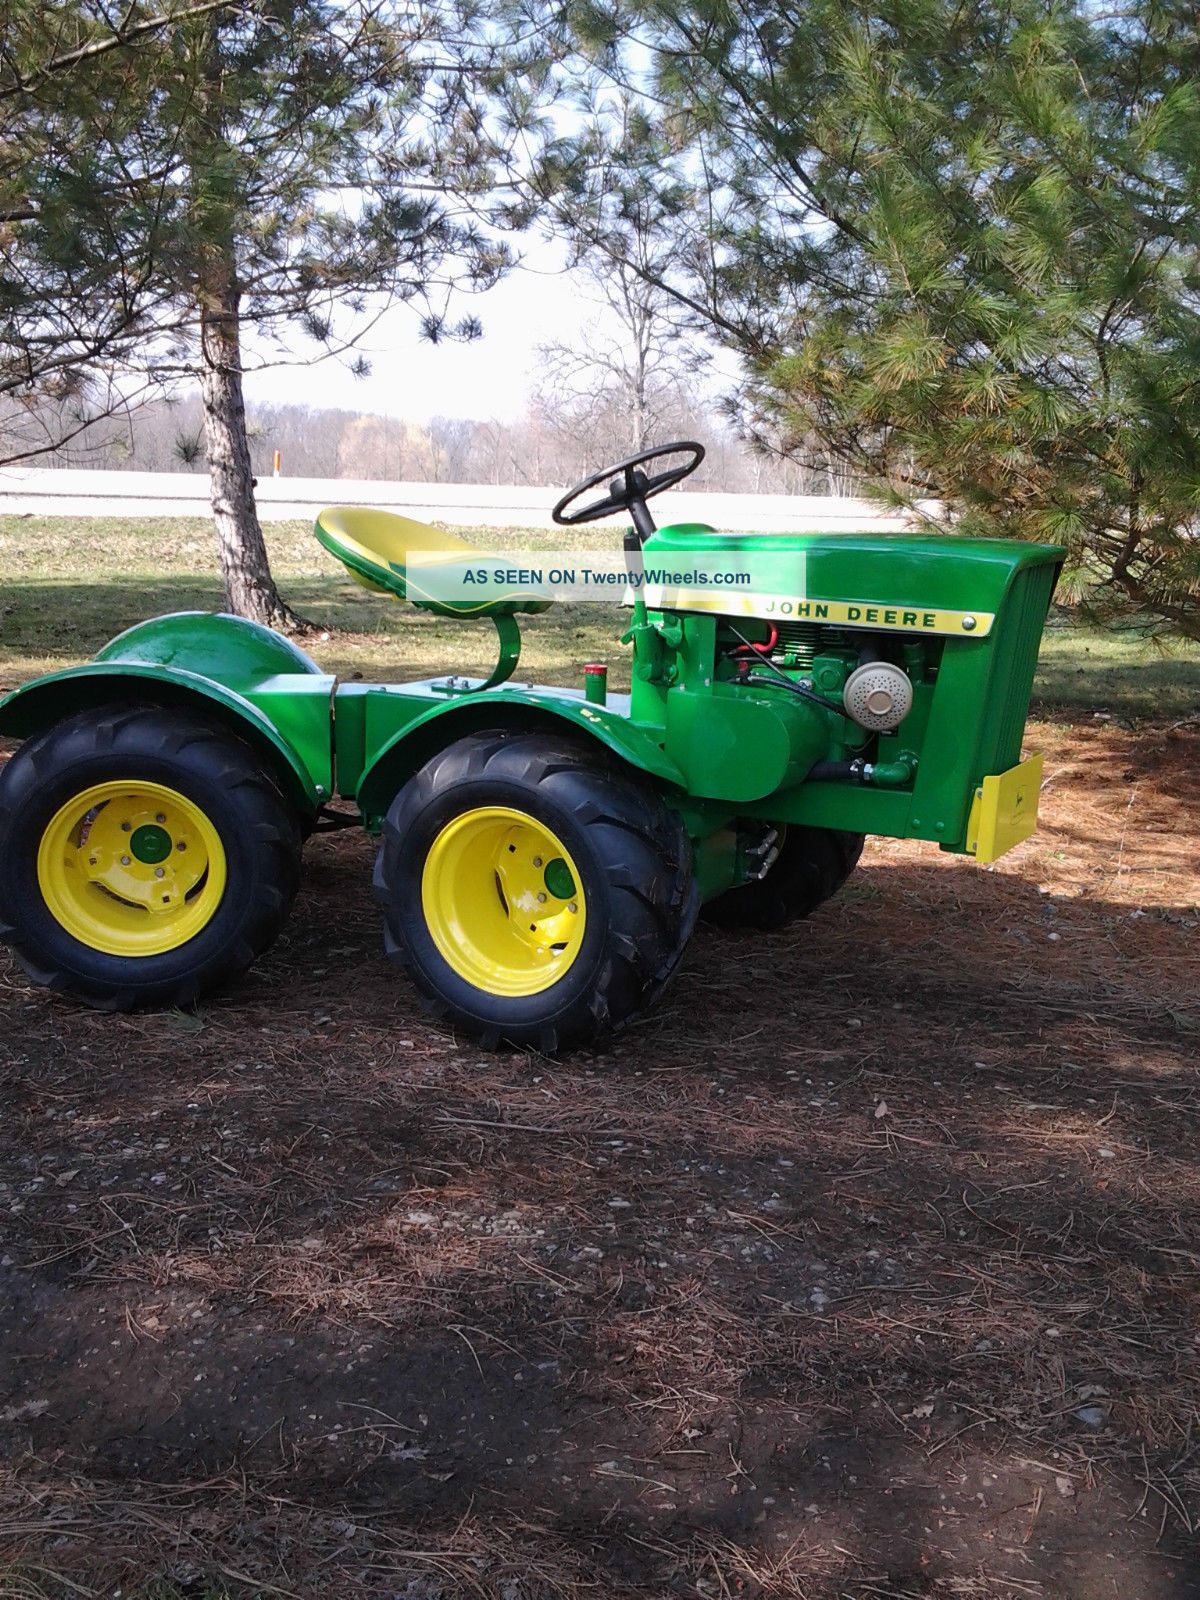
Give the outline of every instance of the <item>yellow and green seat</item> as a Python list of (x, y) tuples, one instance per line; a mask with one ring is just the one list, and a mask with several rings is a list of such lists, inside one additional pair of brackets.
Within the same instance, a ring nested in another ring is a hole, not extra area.
[(520, 632), (515, 615), (542, 613), (553, 603), (548, 595), (532, 588), (510, 588), (499, 598), (448, 600), (428, 594), (424, 580), (430, 567), (469, 565), (474, 571), (499, 566), (497, 558), (450, 532), (395, 513), (362, 507), (332, 507), (322, 511), (316, 519), (314, 534), (321, 545), (343, 563), (353, 579), (367, 589), (440, 616), (490, 619), (497, 629), (500, 659), (489, 677), (475, 687), (489, 688), (510, 678), (520, 656)]

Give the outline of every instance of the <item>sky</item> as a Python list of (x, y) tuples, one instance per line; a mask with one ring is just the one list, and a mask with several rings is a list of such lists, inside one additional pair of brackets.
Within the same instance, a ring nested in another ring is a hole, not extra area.
[(434, 346), (420, 337), (420, 311), (414, 307), (397, 307), (385, 313), (359, 347), (371, 362), (371, 374), (357, 379), (349, 369), (349, 358), (332, 358), (311, 366), (288, 365), (245, 374), (247, 400), (338, 408), (424, 421), (433, 416), (513, 419), (522, 413), (536, 378), (536, 345), (554, 340), (574, 341), (598, 309), (584, 298), (581, 280), (564, 270), (564, 253), (558, 245), (535, 243), (527, 247), (523, 264), (485, 293), (459, 295), (451, 302), (451, 318), (475, 314), (483, 324), (483, 338), (467, 343), (448, 341)]

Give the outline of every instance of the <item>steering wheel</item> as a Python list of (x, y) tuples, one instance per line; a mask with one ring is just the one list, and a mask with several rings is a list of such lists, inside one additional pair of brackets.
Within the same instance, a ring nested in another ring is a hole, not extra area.
[[(645, 502), (678, 483), (695, 471), (705, 457), (705, 447), (696, 441), (683, 440), (645, 450), (591, 475), (574, 486), (553, 506), (552, 517), (557, 524), (570, 526), (599, 519), (619, 511), (630, 511), (640, 541), (644, 541), (656, 529)], [(640, 469), (650, 462), (686, 452), (687, 459), (681, 464), (648, 475)], [(606, 480), (610, 480), (607, 494), (573, 511), (567, 510), (571, 503)]]

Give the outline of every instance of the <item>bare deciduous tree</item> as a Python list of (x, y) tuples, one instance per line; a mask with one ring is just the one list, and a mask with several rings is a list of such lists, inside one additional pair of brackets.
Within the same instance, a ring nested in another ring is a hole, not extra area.
[(538, 389), (541, 406), (565, 433), (584, 434), (595, 447), (620, 456), (640, 451), (660, 436), (665, 419), (678, 411), (681, 394), (694, 385), (705, 360), (705, 352), (688, 332), (677, 302), (650, 279), (659, 247), (644, 211), (635, 211), (615, 250), (584, 249), (575, 267), (597, 311), (575, 341), (542, 343), (536, 352), (544, 370)]

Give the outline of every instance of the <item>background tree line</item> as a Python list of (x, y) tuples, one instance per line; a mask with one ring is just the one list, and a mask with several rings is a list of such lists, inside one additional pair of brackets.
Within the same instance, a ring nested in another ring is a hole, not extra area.
[[(628, 404), (617, 395), (565, 402), (538, 393), (521, 415), (483, 420), (437, 415), (424, 422), (303, 405), (249, 404), (246, 411), (251, 468), (259, 479), (271, 475), (274, 450), (281, 450), (283, 475), (419, 482), (514, 484), (562, 487), (592, 471), (597, 461), (616, 459), (630, 451), (631, 421)], [(848, 477), (788, 454), (769, 454), (750, 448), (724, 418), (677, 395), (659, 412), (660, 437), (697, 437), (705, 440), (708, 456), (688, 487), (748, 493), (853, 494), (857, 486)], [(90, 429), (86, 444), (58, 453), (41, 464), (122, 470), (206, 472), (202, 403), (194, 394), (181, 400), (151, 402), (122, 417), (112, 417)]]

